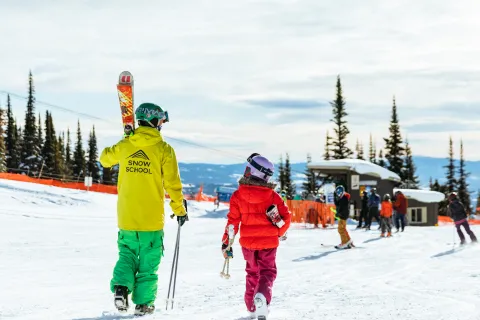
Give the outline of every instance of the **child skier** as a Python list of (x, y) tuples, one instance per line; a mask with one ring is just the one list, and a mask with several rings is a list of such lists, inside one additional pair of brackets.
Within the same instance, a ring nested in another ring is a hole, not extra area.
[(132, 300), (136, 305), (134, 314), (139, 316), (155, 312), (154, 302), (156, 298), (158, 277), (157, 272), (163, 252), (164, 224), (164, 188), (168, 193), (171, 199), (170, 205), (181, 227), (188, 220), (183, 202), (182, 188), (176, 156), (172, 147), (163, 141), (160, 131), (162, 124), (168, 121), (168, 116), (159, 106), (151, 103), (143, 103), (136, 110), (135, 114), (139, 127), (134, 131), (134, 135), (123, 139), (113, 146), (105, 148), (100, 157), (101, 166), (108, 168), (119, 163), (117, 212), (119, 229), (118, 240), (119, 258), (113, 271), (113, 277), (109, 285), (114, 295), (114, 303), (119, 311), (124, 312), (128, 310), (128, 294), (132, 292)]
[(268, 181), (274, 174), (274, 165), (266, 158), (258, 154), (253, 154), (249, 159), (243, 176), (239, 181), (239, 189), (234, 192), (230, 200), (230, 211), (227, 216), (228, 220), (226, 229), (222, 239), (222, 252), (225, 258), (233, 258), (233, 251), (231, 247), (227, 250), (229, 240), (228, 233), (228, 226), (233, 224), (235, 235), (238, 231), (240, 226), (240, 243), (246, 264), (246, 289), (244, 297), (244, 301), (252, 319), (267, 319), (269, 306), (272, 298), (272, 287), (277, 274), (276, 261), (276, 253), (280, 238), (285, 235), (290, 225), (290, 213), (287, 206), (278, 193), (274, 192), (275, 184)]
[(334, 201), (336, 206), (336, 215), (339, 219), (338, 224), (338, 232), (341, 238), (341, 243), (334, 248), (341, 249), (348, 249), (353, 246), (352, 241), (350, 237), (346, 228), (347, 222), (349, 215), (349, 206), (350, 194), (345, 191), (344, 187), (340, 185), (340, 186), (336, 187), (335, 192), (335, 197)]
[(461, 245), (467, 244), (466, 243), (465, 237), (460, 227), (463, 226), (467, 234), (469, 235), (472, 242), (477, 242), (477, 239), (475, 235), (471, 230), (467, 218), (467, 213), (463, 204), (459, 200), (457, 194), (453, 191), (448, 198), (449, 202), (448, 209), (450, 217), (454, 220), (457, 231), (461, 241)]
[(380, 216), (381, 222), (381, 237), (385, 237), (385, 233), (387, 230), (387, 237), (391, 237), (391, 219), (393, 212), (393, 206), (389, 194), (385, 194), (383, 200), (381, 204)]

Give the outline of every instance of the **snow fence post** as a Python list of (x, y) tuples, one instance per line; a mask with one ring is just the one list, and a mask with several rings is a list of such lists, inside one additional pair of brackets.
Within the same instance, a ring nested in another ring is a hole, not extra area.
[(89, 189), (92, 185), (92, 179), (91, 175), (89, 178), (89, 176), (85, 176), (85, 180), (84, 183), (87, 188), (87, 191), (89, 191)]

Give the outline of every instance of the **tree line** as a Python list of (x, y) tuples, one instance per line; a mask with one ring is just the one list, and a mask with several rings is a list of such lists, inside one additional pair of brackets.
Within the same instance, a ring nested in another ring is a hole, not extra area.
[(65, 181), (83, 181), (84, 176), (91, 176), (93, 181), (97, 183), (115, 183), (115, 174), (102, 167), (97, 160), (98, 156), (97, 140), (94, 125), (90, 131), (86, 150), (84, 147), (79, 119), (77, 123), (76, 135), (74, 144), (69, 130), (56, 133), (52, 113), (47, 110), (42, 121), (42, 114), (35, 114), (35, 90), (33, 76), (30, 71), (28, 79), (28, 94), (23, 128), (13, 116), (11, 98), (7, 94), (6, 109), (0, 107), (0, 172), (20, 173), (39, 178), (52, 178)]
[[(400, 188), (419, 189), (420, 183), (416, 172), (417, 168), (414, 162), (412, 150), (407, 137), (402, 137), (396, 101), (395, 97), (393, 97), (388, 136), (384, 137), (385, 148), (377, 150), (372, 134), (370, 134), (368, 155), (362, 142), (357, 139), (354, 151), (349, 148), (348, 143), (349, 130), (347, 118), (348, 114), (340, 76), (336, 80), (336, 86), (335, 99), (330, 102), (332, 109), (333, 136), (327, 129), (324, 147), (323, 159), (327, 160), (338, 159), (350, 159), (354, 158), (369, 161), (397, 174), (401, 180)], [(450, 149), (445, 180), (445, 184), (440, 184), (437, 179), (430, 183), (430, 190), (442, 192), (446, 194), (457, 191), (460, 199), (469, 209), (471, 205), (470, 194), (468, 187), (467, 178), (469, 174), (466, 170), (463, 149), (463, 141), (460, 142), (460, 158), (458, 166), (455, 164), (452, 139), (450, 137)], [(282, 190), (286, 190), (289, 199), (293, 199), (295, 192), (295, 185), (292, 180), (288, 153), (285, 162), (280, 157), (278, 181)], [(323, 181), (307, 168), (304, 173), (305, 177), (302, 187), (305, 193), (317, 193)], [(440, 214), (445, 214), (446, 203), (442, 203)], [(307, 163), (311, 162), (311, 157), (307, 154)], [(480, 205), (480, 192), (478, 201)]]

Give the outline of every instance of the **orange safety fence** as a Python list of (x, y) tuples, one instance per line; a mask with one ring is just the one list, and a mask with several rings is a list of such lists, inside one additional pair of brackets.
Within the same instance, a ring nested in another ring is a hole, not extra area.
[[(26, 175), (9, 173), (0, 173), (0, 179), (4, 179), (18, 181), (34, 183), (52, 186), (64, 188), (74, 189), (81, 190), (87, 190), (87, 188), (84, 183), (76, 182), (63, 182), (59, 180), (49, 179), (34, 178)], [(117, 186), (98, 184), (93, 184), (88, 190), (98, 192), (113, 194), (117, 194)]]
[(318, 225), (322, 225), (323, 228), (326, 228), (328, 224), (335, 224), (335, 213), (330, 209), (335, 207), (334, 205), (330, 205), (313, 201), (303, 200), (287, 200), (287, 205), (292, 215), (291, 222), (294, 223), (299, 223), (312, 224), (314, 228), (318, 228)]
[[(450, 217), (446, 216), (438, 216), (438, 224), (452, 224), (454, 223), (452, 219)], [(469, 224), (474, 225), (480, 225), (480, 220), (474, 219), (469, 219), (468, 222)]]

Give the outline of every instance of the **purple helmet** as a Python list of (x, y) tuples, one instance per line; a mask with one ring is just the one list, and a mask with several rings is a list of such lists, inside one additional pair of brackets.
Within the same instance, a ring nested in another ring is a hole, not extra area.
[(270, 177), (272, 177), (274, 172), (274, 165), (266, 158), (254, 152), (247, 160), (248, 163), (244, 173), (244, 177), (248, 177), (252, 176), (267, 182), (269, 181)]

